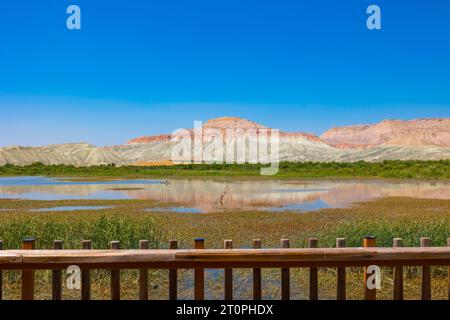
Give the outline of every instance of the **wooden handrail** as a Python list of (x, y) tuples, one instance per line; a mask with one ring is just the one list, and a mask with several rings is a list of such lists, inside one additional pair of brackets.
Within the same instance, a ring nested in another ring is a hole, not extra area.
[[(345, 238), (336, 239), (336, 248), (317, 248), (319, 240), (310, 237), (307, 248), (289, 248), (289, 239), (282, 239), (280, 249), (261, 249), (261, 240), (254, 240), (253, 249), (233, 249), (232, 240), (225, 240), (223, 249), (204, 249), (204, 240), (198, 237), (195, 242), (195, 249), (179, 249), (176, 240), (169, 241), (169, 249), (146, 249), (150, 246), (146, 240), (140, 240), (140, 250), (120, 250), (119, 241), (111, 241), (110, 250), (92, 250), (90, 241), (82, 241), (83, 250), (62, 250), (62, 241), (54, 241), (54, 250), (35, 250), (35, 240), (30, 238), (23, 241), (22, 250), (0, 250), (0, 269), (22, 270), (22, 299), (29, 300), (34, 299), (34, 278), (35, 270), (52, 270), (52, 297), (56, 300), (62, 299), (61, 270), (73, 265), (81, 267), (81, 299), (86, 300), (91, 299), (89, 269), (108, 269), (111, 274), (111, 299), (116, 300), (120, 299), (120, 269), (139, 269), (139, 299), (144, 300), (148, 299), (148, 269), (169, 269), (169, 299), (177, 299), (177, 269), (194, 269), (194, 299), (201, 300), (205, 298), (205, 269), (217, 268), (224, 269), (224, 298), (233, 300), (233, 268), (253, 268), (253, 297), (258, 300), (262, 298), (261, 281), (261, 268), (280, 268), (281, 273), (280, 284), (282, 299), (290, 299), (290, 268), (309, 268), (309, 300), (318, 300), (318, 267), (337, 267), (337, 300), (346, 300), (346, 267), (364, 267), (365, 271), (364, 281), (365, 299), (376, 299), (376, 291), (373, 286), (373, 265), (377, 266), (394, 267), (394, 299), (403, 299), (403, 266), (420, 266), (422, 270), (422, 299), (432, 299), (431, 284), (431, 266), (450, 266), (450, 247), (428, 247), (431, 242), (429, 238), (421, 238), (421, 247), (402, 247), (400, 238), (394, 239), (394, 247), (384, 248), (375, 247), (375, 238), (367, 237), (363, 240), (364, 247), (345, 247)], [(449, 296), (450, 294), (450, 274), (449, 276)]]
[(248, 268), (287, 267), (335, 267), (366, 266), (372, 264), (383, 266), (413, 266), (450, 265), (450, 247), (422, 247), (410, 248), (406, 247), (384, 248), (348, 248), (322, 248), (244, 249), (186, 249), (115, 250), (0, 250), (0, 269), (14, 269), (25, 270), (65, 268), (70, 265), (76, 265), (88, 269), (132, 269), (155, 268), (175, 269), (188, 268)]

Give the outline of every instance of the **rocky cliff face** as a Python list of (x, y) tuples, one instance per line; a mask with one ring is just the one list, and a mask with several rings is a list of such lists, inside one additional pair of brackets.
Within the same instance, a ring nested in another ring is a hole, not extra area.
[(379, 146), (411, 146), (422, 147), (426, 146), (433, 147), (450, 147), (450, 118), (444, 118), (442, 119), (422, 119), (409, 121), (393, 120), (386, 120), (373, 125), (361, 125), (332, 128), (320, 136), (323, 141), (332, 146), (339, 148), (353, 148), (358, 149)]
[[(450, 159), (450, 118), (442, 119), (423, 119), (410, 121), (388, 120), (372, 125), (362, 125), (332, 128), (319, 137), (314, 135), (297, 132), (292, 133), (280, 132), (279, 159), (283, 161), (292, 161), (349, 162), (356, 161), (407, 160), (411, 159), (424, 160)], [(68, 164), (82, 166), (105, 164), (128, 165), (134, 164), (145, 165), (156, 163), (170, 163), (172, 147), (177, 143), (172, 141), (170, 133), (156, 136), (146, 136), (130, 140), (128, 144), (108, 147), (97, 147), (86, 143), (64, 144), (39, 147), (6, 147), (0, 148), (0, 166), (9, 163), (17, 165), (23, 165), (39, 162), (46, 164)], [(249, 120), (232, 117), (224, 117), (206, 121), (201, 129), (203, 140), (211, 144), (210, 136), (216, 131), (224, 135), (231, 130), (232, 132), (252, 130), (257, 134), (265, 134), (269, 128)], [(198, 129), (186, 129), (191, 136), (199, 133)]]
[(161, 134), (163, 135), (147, 136), (139, 137), (128, 141), (128, 144), (144, 143), (161, 142), (167, 142), (171, 140), (171, 135), (169, 134)]
[(269, 129), (262, 125), (255, 122), (249, 120), (236, 117), (222, 117), (209, 120), (203, 125), (204, 130), (210, 128), (213, 129), (218, 129), (222, 131), (229, 129), (233, 130), (240, 129), (246, 130), (251, 129)]
[[(212, 119), (204, 123), (201, 129), (203, 138), (206, 139), (218, 131), (225, 138), (227, 134), (236, 135), (251, 129), (257, 135), (270, 135), (270, 128), (249, 120), (236, 117), (222, 117), (218, 118)], [(323, 143), (320, 138), (312, 134), (297, 132), (286, 132), (280, 131), (279, 135), (282, 140), (290, 140), (292, 141), (298, 138), (319, 143)], [(128, 144), (130, 144), (160, 142), (167, 142), (171, 141), (171, 134), (162, 134), (164, 135), (146, 136), (139, 137), (128, 141)], [(196, 132), (199, 133), (199, 129), (184, 129), (187, 131), (193, 136)]]

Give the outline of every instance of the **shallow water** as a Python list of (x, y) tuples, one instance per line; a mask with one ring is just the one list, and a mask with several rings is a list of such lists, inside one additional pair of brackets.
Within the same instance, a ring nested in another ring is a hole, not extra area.
[(171, 211), (180, 212), (199, 211), (203, 212), (233, 209), (271, 209), (279, 211), (310, 211), (325, 208), (336, 208), (347, 207), (356, 202), (367, 201), (385, 197), (406, 197), (436, 199), (450, 199), (450, 183), (445, 181), (377, 180), (236, 180), (232, 181), (195, 179), (175, 179), (166, 184), (163, 180), (147, 179), (134, 180), (88, 181), (78, 181), (40, 177), (9, 177), (0, 179), (0, 198), (13, 198), (43, 200), (87, 199), (147, 199), (178, 204), (181, 208), (173, 207)]
[(111, 208), (113, 206), (57, 206), (59, 207), (42, 208), (34, 209), (30, 209), (30, 211), (40, 212), (53, 211), (63, 211), (61, 212), (68, 211), (88, 210), (98, 210)]
[(154, 208), (149, 208), (145, 209), (145, 211), (154, 212), (165, 212), (184, 213), (202, 213), (202, 210), (197, 208), (183, 207), (156, 207)]
[(321, 209), (330, 208), (329, 204), (320, 199), (316, 200), (302, 203), (297, 203), (284, 205), (279, 207), (268, 207), (264, 208), (265, 210), (270, 211), (276, 211), (280, 212), (287, 211), (312, 211)]

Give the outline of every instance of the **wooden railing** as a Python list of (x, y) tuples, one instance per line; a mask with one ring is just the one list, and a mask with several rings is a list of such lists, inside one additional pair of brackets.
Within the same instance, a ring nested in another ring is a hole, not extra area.
[[(139, 269), (139, 299), (148, 300), (148, 269), (169, 269), (169, 299), (177, 299), (177, 283), (178, 269), (194, 269), (194, 298), (198, 300), (204, 299), (204, 269), (224, 269), (224, 299), (233, 299), (233, 268), (253, 268), (253, 299), (261, 300), (261, 268), (281, 268), (281, 299), (290, 300), (290, 268), (309, 268), (309, 299), (314, 300), (318, 299), (318, 267), (337, 267), (337, 284), (336, 297), (340, 300), (346, 300), (346, 267), (365, 266), (364, 285), (368, 276), (367, 267), (371, 265), (393, 267), (394, 280), (393, 299), (403, 300), (403, 266), (420, 266), (422, 270), (422, 299), (426, 300), (431, 299), (431, 277), (430, 266), (448, 266), (450, 271), (450, 237), (448, 241), (448, 247), (430, 247), (430, 238), (421, 238), (421, 247), (402, 247), (402, 240), (398, 238), (394, 239), (392, 248), (375, 248), (375, 239), (367, 236), (363, 241), (363, 247), (353, 248), (345, 248), (345, 239), (340, 238), (336, 240), (336, 248), (318, 248), (317, 238), (308, 239), (308, 248), (289, 248), (289, 240), (281, 239), (281, 249), (261, 249), (261, 240), (253, 240), (253, 249), (233, 249), (232, 240), (225, 240), (223, 249), (204, 249), (204, 239), (195, 239), (195, 249), (177, 249), (177, 240), (169, 241), (169, 249), (148, 249), (148, 241), (140, 240), (140, 249), (132, 250), (120, 250), (118, 241), (111, 241), (110, 250), (92, 250), (90, 241), (82, 241), (82, 250), (63, 250), (62, 241), (55, 240), (53, 250), (35, 250), (35, 241), (31, 239), (24, 240), (21, 250), (0, 250), (0, 300), (2, 296), (2, 277), (1, 270), (22, 270), (22, 300), (34, 300), (34, 286), (35, 270), (53, 270), (52, 283), (52, 296), (54, 300), (60, 300), (62, 295), (62, 270), (72, 265), (81, 267), (81, 300), (91, 299), (90, 269), (109, 269), (111, 274), (111, 299), (116, 300), (120, 299), (120, 269)], [(371, 300), (376, 299), (376, 290), (365, 286), (365, 299)], [(450, 272), (448, 286), (450, 300)]]

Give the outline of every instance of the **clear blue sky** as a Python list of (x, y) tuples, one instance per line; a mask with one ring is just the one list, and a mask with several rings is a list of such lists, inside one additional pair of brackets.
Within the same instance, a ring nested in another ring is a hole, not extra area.
[[(316, 0), (312, 1), (260, 0), (122, 0), (118, 1), (82, 0), (15, 0), (0, 2), (0, 145), (40, 145), (54, 143), (86, 141), (99, 145), (119, 144), (139, 135), (170, 132), (175, 128), (192, 127), (193, 121), (228, 115), (245, 117), (282, 130), (320, 133), (332, 126), (375, 122), (388, 118), (450, 117), (450, 1), (438, 0)], [(82, 12), (82, 31), (69, 31), (66, 27), (66, 7), (71, 4), (80, 5)], [(366, 7), (377, 3), (382, 9), (382, 31), (369, 31), (366, 27)]]

